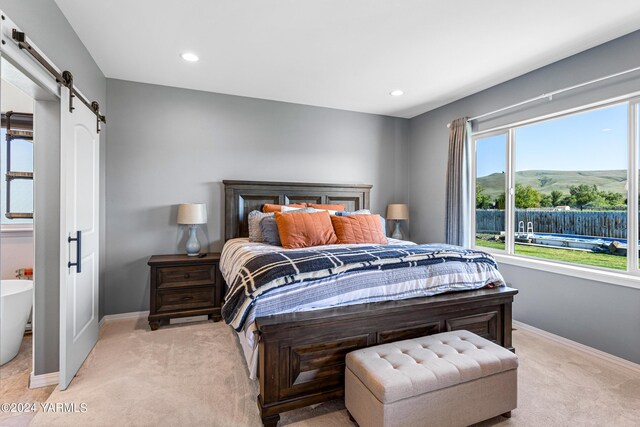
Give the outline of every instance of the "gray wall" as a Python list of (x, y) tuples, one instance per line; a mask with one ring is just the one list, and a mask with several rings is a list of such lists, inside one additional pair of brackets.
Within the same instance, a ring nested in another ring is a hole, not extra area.
[(34, 113), (34, 133), (38, 135), (34, 150), (34, 169), (35, 173), (34, 188), (34, 234), (36, 238), (35, 246), (34, 287), (34, 323), (33, 334), (35, 375), (58, 371), (59, 351), (59, 304), (60, 290), (58, 285), (60, 258), (60, 163), (50, 160), (60, 158), (60, 101), (37, 101)]
[[(445, 184), (448, 149), (448, 131), (446, 124), (457, 117), (471, 117), (558, 89), (616, 72), (640, 66), (640, 31), (610, 42), (411, 119), (409, 125), (409, 181), (413, 239), (422, 242), (443, 241), (445, 226)], [(640, 361), (640, 290), (512, 266), (502, 265), (502, 270), (507, 281), (520, 290), (514, 308), (514, 315), (516, 319), (548, 331), (636, 362)], [(497, 117), (480, 125), (480, 129), (487, 129), (493, 126), (568, 108), (640, 90), (640, 78), (637, 72), (632, 78), (627, 77), (568, 95), (556, 96), (552, 102), (547, 101)]]
[[(35, 164), (37, 203), (36, 209), (53, 213), (42, 218), (37, 218), (35, 242), (36, 260), (36, 274), (35, 292), (37, 301), (34, 310), (35, 375), (58, 371), (59, 345), (58, 338), (59, 312), (59, 277), (58, 273), (59, 253), (59, 196), (59, 166), (55, 168), (55, 159), (59, 159), (59, 131), (57, 135), (46, 136), (46, 145), (35, 153)], [(0, 0), (0, 9), (21, 28), (40, 50), (61, 69), (70, 70), (74, 76), (74, 82), (81, 92), (91, 100), (97, 100), (106, 112), (106, 79), (53, 0)], [(104, 200), (105, 188), (105, 153), (106, 131), (101, 134), (101, 200)], [(101, 223), (101, 284), (104, 283), (105, 226)], [(56, 107), (52, 105), (46, 106), (41, 107), (52, 113)], [(104, 218), (104, 203), (101, 203), (101, 218)]]
[(147, 310), (149, 305), (149, 284), (147, 260), (152, 254), (175, 253), (178, 249), (178, 227), (176, 223), (176, 205), (185, 202), (206, 202), (208, 207), (208, 235), (211, 250), (217, 251), (222, 248), (224, 232), (223, 179), (350, 183), (372, 184), (372, 210), (383, 213), (387, 203), (408, 200), (406, 162), (407, 120), (366, 114), (180, 89), (108, 79), (109, 135), (107, 149), (107, 279), (105, 291), (105, 314)]

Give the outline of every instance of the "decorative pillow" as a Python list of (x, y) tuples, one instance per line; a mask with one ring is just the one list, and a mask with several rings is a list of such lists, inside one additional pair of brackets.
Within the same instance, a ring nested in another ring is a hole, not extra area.
[(338, 211), (334, 210), (326, 209), (313, 208), (309, 207), (301, 209), (302, 208), (294, 208), (286, 206), (282, 206), (281, 211), (281, 212), (285, 213), (289, 213), (291, 211), (299, 211), (314, 212), (325, 211), (329, 213), (331, 215), (336, 215)]
[[(262, 218), (259, 224), (262, 234), (263, 238), (263, 242), (271, 245), (278, 246), (282, 246), (280, 239), (278, 228), (277, 224), (275, 220), (274, 213), (264, 214), (268, 216)], [(288, 208), (288, 210), (282, 213), (289, 214), (293, 214), (309, 212), (317, 212), (317, 210), (310, 208), (304, 208), (300, 209), (292, 208)]]
[(361, 215), (341, 216), (334, 216), (330, 217), (339, 244), (362, 244), (366, 243), (379, 244), (387, 244), (388, 242), (381, 226), (380, 215), (373, 215), (359, 214)]
[(288, 205), (282, 205), (281, 210), (280, 212), (284, 213), (299, 212), (317, 212), (318, 210), (313, 208), (307, 207), (303, 208), (297, 207), (291, 207)]
[(336, 212), (337, 217), (338, 216), (342, 216), (361, 215), (369, 215), (371, 214), (370, 210), (366, 209), (360, 209), (362, 210), (352, 211), (342, 211)]
[[(363, 215), (370, 215), (371, 213), (369, 210), (365, 209), (360, 209), (362, 210), (352, 211), (351, 212), (347, 211), (337, 212), (336, 215), (339, 216)], [(384, 217), (380, 216), (380, 220), (382, 229), (385, 236), (386, 236), (386, 220)]]
[(277, 246), (281, 246), (281, 243), (278, 230), (277, 224), (274, 216), (263, 218), (260, 222), (260, 226), (263, 237), (263, 242), (267, 244)]
[(273, 217), (275, 213), (264, 213), (257, 210), (249, 212), (248, 217), (249, 241), (254, 242), (263, 242), (264, 238), (260, 224), (261, 220), (268, 217)]
[(289, 215), (276, 212), (275, 218), (279, 232), (280, 239), (284, 248), (300, 248), (337, 243), (337, 238), (332, 225), (331, 218), (328, 212), (324, 212), (302, 213), (298, 213)]
[(342, 204), (314, 204), (310, 203), (309, 202), (308, 207), (330, 211), (344, 211), (346, 207)]
[(276, 212), (280, 212), (283, 205), (284, 206), (295, 208), (303, 208), (307, 207), (307, 203), (297, 203), (295, 204), (282, 205), (274, 204), (264, 204), (262, 210), (262, 212), (267, 213)]

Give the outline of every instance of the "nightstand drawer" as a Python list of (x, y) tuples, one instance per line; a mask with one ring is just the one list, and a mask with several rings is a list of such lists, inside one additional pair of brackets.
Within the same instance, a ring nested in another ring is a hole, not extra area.
[(185, 266), (163, 267), (157, 269), (158, 279), (158, 289), (177, 288), (186, 286), (209, 285), (214, 285), (216, 276), (215, 271), (215, 266), (211, 265), (198, 265), (194, 266)]
[(148, 318), (151, 330), (156, 330), (160, 325), (172, 318), (205, 315), (216, 321), (221, 320), (222, 293), (225, 287), (225, 282), (219, 270), (220, 253), (208, 253), (203, 256), (193, 257), (185, 255), (153, 255), (148, 262), (150, 269), (150, 312)]
[(166, 290), (158, 291), (156, 300), (158, 313), (179, 310), (213, 307), (215, 304), (215, 287), (196, 287), (198, 288)]

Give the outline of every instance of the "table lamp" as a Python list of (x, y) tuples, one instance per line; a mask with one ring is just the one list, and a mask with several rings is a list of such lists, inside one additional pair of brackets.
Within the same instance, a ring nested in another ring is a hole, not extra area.
[(387, 210), (387, 220), (395, 220), (395, 228), (391, 238), (403, 240), (403, 236), (400, 227), (400, 221), (409, 220), (409, 212), (407, 204), (389, 204)]
[(206, 204), (199, 203), (193, 204), (180, 204), (178, 208), (177, 223), (179, 224), (188, 225), (189, 229), (189, 236), (186, 245), (186, 251), (188, 256), (195, 256), (199, 255), (200, 249), (200, 245), (196, 233), (198, 224), (203, 224), (207, 222)]

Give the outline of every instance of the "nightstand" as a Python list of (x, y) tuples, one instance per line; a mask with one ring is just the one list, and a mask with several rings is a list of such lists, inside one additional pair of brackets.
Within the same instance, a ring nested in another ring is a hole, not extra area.
[(220, 253), (210, 253), (203, 257), (192, 257), (185, 255), (154, 255), (149, 259), (148, 264), (151, 268), (150, 277), (150, 313), (148, 319), (151, 330), (156, 330), (162, 321), (167, 321), (171, 318), (193, 316), (206, 315), (217, 321), (221, 319), (220, 312), (225, 284), (219, 269)]

